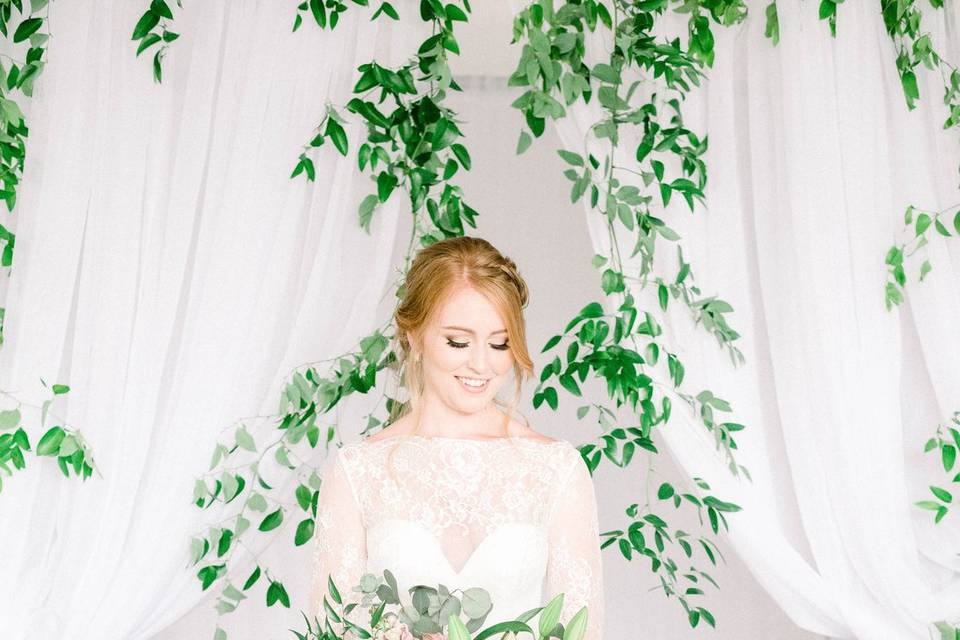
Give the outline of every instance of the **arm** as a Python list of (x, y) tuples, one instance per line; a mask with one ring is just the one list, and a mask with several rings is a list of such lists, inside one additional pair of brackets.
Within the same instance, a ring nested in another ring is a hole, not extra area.
[[(366, 562), (366, 534), (361, 512), (356, 500), (338, 451), (328, 463), (323, 475), (318, 502), (317, 523), (309, 614), (322, 620), (324, 616), (323, 596), (339, 614), (340, 607), (336, 605), (328, 591), (328, 576), (332, 578), (341, 596), (344, 605), (358, 600), (358, 594), (352, 590), (365, 572)], [(359, 604), (348, 617), (361, 626), (369, 625), (369, 616), (364, 620), (365, 608)]]
[(570, 619), (585, 605), (588, 610), (588, 623), (584, 640), (602, 640), (604, 608), (602, 570), (597, 510), (593, 484), (588, 470), (578, 453), (559, 488), (549, 527), (549, 551), (547, 571), (547, 601), (562, 591), (565, 595), (560, 622), (566, 627)]

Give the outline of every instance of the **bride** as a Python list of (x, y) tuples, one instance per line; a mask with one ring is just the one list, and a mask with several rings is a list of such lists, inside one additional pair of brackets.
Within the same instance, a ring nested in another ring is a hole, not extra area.
[[(409, 269), (395, 320), (404, 371), (401, 379), (409, 394), (408, 411), (376, 434), (341, 447), (326, 465), (319, 500), (310, 614), (322, 616), (328, 576), (332, 577), (347, 604), (364, 572), (381, 576), (385, 568), (395, 574), (402, 599), (413, 585), (446, 586), (452, 590), (479, 587), (489, 592), (493, 605), (483, 626), (504, 621), (546, 603), (557, 593), (565, 593), (560, 622), (565, 625), (585, 605), (589, 616), (585, 640), (601, 640), (603, 616), (602, 574), (596, 505), (591, 477), (576, 448), (566, 441), (550, 439), (511, 418), (524, 379), (534, 373), (527, 347), (522, 309), (527, 305), (527, 287), (513, 263), (483, 239), (462, 237), (444, 240), (420, 250)], [(504, 410), (495, 396), (512, 371), (516, 382), (512, 403)], [(350, 619), (370, 623), (364, 607), (358, 605)]]

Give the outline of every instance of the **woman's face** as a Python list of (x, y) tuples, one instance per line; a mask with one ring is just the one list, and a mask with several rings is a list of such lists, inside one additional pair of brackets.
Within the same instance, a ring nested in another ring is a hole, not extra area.
[(463, 414), (472, 414), (487, 408), (513, 368), (514, 358), (508, 344), (506, 324), (496, 307), (482, 294), (470, 287), (461, 287), (450, 296), (424, 330), (422, 337), (422, 367), (424, 378), (424, 400), (442, 402), (448, 409)]

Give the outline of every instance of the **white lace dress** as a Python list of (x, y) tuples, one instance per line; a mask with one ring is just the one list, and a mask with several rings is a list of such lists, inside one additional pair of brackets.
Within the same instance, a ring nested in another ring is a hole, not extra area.
[(603, 615), (602, 571), (595, 495), (589, 472), (575, 447), (566, 441), (541, 442), (530, 438), (514, 437), (491, 440), (412, 436), (398, 436), (374, 441), (366, 440), (343, 445), (326, 466), (319, 501), (311, 612), (320, 615), (329, 574), (346, 599), (365, 571), (381, 576), (385, 568), (395, 575), (401, 596), (409, 599), (408, 588), (420, 584), (435, 587), (441, 583), (452, 589), (478, 587), (488, 590), (494, 605), (483, 626), (510, 619), (549, 601), (556, 593), (564, 592), (563, 625), (585, 604), (588, 608), (587, 640), (601, 640)]

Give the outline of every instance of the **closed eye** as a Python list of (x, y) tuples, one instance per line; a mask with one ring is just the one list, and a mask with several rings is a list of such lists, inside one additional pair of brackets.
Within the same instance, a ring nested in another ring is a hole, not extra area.
[[(447, 340), (447, 344), (451, 347), (459, 349), (466, 348), (470, 344), (455, 341), (449, 338)], [(509, 344), (510, 343), (506, 342), (501, 344), (490, 344), (491, 348), (498, 350), (504, 351), (509, 349)]]

